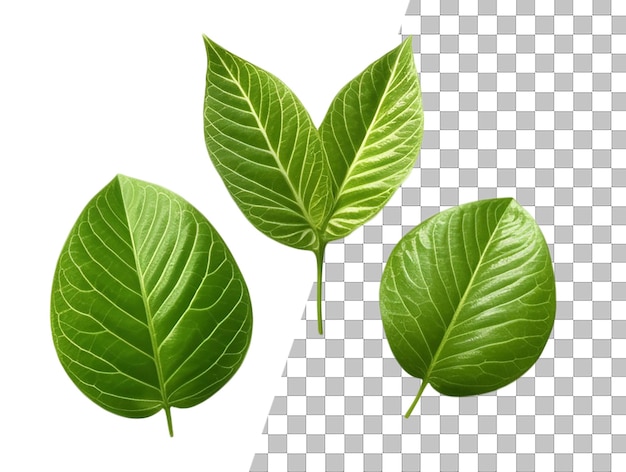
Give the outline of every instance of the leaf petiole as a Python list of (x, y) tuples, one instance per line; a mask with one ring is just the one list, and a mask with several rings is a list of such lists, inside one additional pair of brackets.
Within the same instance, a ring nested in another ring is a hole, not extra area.
[(319, 246), (315, 252), (317, 265), (317, 291), (316, 295), (317, 311), (317, 316), (318, 332), (321, 336), (323, 333), (322, 306), (322, 293), (323, 277), (324, 257), (326, 242), (321, 242)]
[(173, 427), (170, 406), (168, 405), (164, 407), (166, 415), (168, 425), (168, 429), (170, 437), (173, 437)]
[(428, 380), (422, 380), (422, 382), (419, 389), (417, 394), (413, 402), (407, 411), (404, 417), (408, 419), (411, 415), (418, 402), (421, 397), (423, 392), (428, 384)]

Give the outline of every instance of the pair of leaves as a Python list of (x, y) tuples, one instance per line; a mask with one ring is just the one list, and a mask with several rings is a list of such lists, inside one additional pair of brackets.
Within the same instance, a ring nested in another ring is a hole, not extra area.
[[(322, 333), (321, 302), (321, 276), (325, 245), (329, 242), (346, 236), (377, 214), (412, 169), (420, 147), (423, 130), (423, 114), (419, 84), (409, 40), (371, 64), (337, 94), (318, 130), (294, 93), (276, 77), (229, 52), (205, 36), (208, 61), (204, 110), (206, 146), (213, 162), (236, 203), (250, 222), (266, 235), (291, 247), (314, 251), (318, 264), (318, 330)], [(428, 383), (446, 395), (471, 395), (495, 390), (515, 380), (533, 365), (546, 344), (555, 316), (555, 284), (549, 253), (540, 230), (530, 215), (510, 198), (463, 205), (429, 219), (406, 236), (393, 251), (382, 277), (380, 299), (384, 327), (392, 350), (405, 371), (424, 380), (409, 415)]]
[(99, 192), (86, 206), (71, 231), (59, 258), (52, 287), (51, 322), (54, 344), (63, 367), (80, 390), (101, 407), (122, 416), (138, 418), (150, 416), (162, 409), (166, 412), (169, 431), (173, 435), (170, 407), (191, 407), (209, 398), (227, 382), (241, 365), (250, 341), (252, 325), (252, 311), (247, 286), (234, 258), (217, 232), (200, 212), (179, 196), (161, 187), (119, 175)]
[(473, 202), (444, 211), (423, 222), (403, 237), (391, 254), (382, 275), (380, 291), (380, 307), (384, 329), (393, 354), (406, 372), (423, 380), (418, 393), (407, 413), (408, 418), (428, 383), (441, 393), (456, 396), (475, 395), (492, 391), (507, 385), (525, 373), (538, 359), (549, 337), (554, 322), (556, 309), (555, 280), (549, 251), (540, 229), (532, 217), (514, 199), (504, 198)]
[(276, 241), (295, 248), (314, 251), (318, 264), (318, 330), (322, 334), (321, 301), (321, 275), (325, 248), (328, 242), (345, 237), (377, 214), (412, 170), (420, 149), (423, 132), (423, 114), (420, 89), (409, 39), (370, 65), (342, 89), (334, 99), (319, 129), (315, 127), (307, 111), (292, 91), (276, 77), (226, 50), (204, 36), (208, 60), (204, 108), (205, 138), (209, 155), (233, 198), (249, 221), (259, 230)]

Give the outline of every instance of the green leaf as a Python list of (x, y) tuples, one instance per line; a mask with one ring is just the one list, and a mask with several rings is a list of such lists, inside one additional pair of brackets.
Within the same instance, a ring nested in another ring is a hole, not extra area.
[(412, 170), (420, 149), (423, 132), (423, 113), (419, 83), (410, 40), (405, 40), (402, 44), (373, 63), (344, 87), (334, 99), (320, 127), (322, 142), (331, 166), (333, 191), (335, 198), (334, 205), (325, 228), (325, 239), (329, 241), (345, 237), (377, 214)]
[(96, 403), (107, 410), (126, 417), (141, 418), (165, 409), (171, 436), (172, 430), (170, 407), (192, 407), (209, 398), (227, 382), (241, 365), (250, 341), (252, 322), (251, 304), (244, 279), (224, 241), (201, 213), (179, 196), (161, 187), (119, 175), (98, 193), (86, 206), (71, 231), (59, 258), (53, 282), (51, 302), (51, 325), (55, 347), (64, 369), (80, 390)]
[(555, 319), (556, 301), (555, 280), (549, 250), (540, 229), (532, 217), (513, 199), (503, 198), (468, 203), (442, 212), (426, 220), (404, 236), (392, 252), (382, 275), (380, 291), (380, 307), (384, 329), (393, 354), (406, 372), (423, 380), (417, 397), (407, 413), (407, 418), (417, 403), (425, 387), (429, 384), (442, 394), (456, 396), (477, 395), (501, 388), (523, 375), (538, 359), (549, 337)]
[(204, 36), (208, 60), (204, 109), (205, 134), (207, 149), (212, 160), (230, 193), (244, 214), (254, 226), (272, 239), (295, 248), (315, 250), (319, 245), (319, 229), (330, 207), (329, 182), (329, 170), (324, 158), (318, 133), (308, 113), (293, 92), (281, 81), (269, 73), (230, 53)]
[(318, 327), (322, 334), (321, 297), (323, 259), (327, 243), (345, 237), (378, 213), (410, 172), (417, 158), (423, 134), (423, 117), (420, 88), (410, 41), (406, 41), (369, 66), (343, 88), (335, 98), (319, 130), (315, 128), (308, 113), (292, 91), (273, 75), (227, 51), (205, 36), (207, 59), (206, 89), (204, 107), (205, 138), (209, 155), (233, 198), (249, 221), (262, 232), (277, 241), (295, 248), (314, 251), (317, 259)]

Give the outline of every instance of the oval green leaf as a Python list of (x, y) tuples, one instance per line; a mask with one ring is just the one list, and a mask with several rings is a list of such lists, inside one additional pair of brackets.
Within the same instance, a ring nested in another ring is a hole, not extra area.
[(413, 168), (421, 146), (424, 122), (420, 87), (412, 49), (412, 42), (409, 38), (369, 66), (342, 89), (334, 99), (320, 127), (322, 142), (331, 167), (332, 182), (335, 199), (333, 208), (326, 225), (324, 238), (329, 242), (346, 236), (375, 216), (388, 201)]
[(292, 91), (275, 76), (229, 52), (204, 35), (207, 57), (206, 88), (204, 106), (205, 140), (210, 157), (231, 195), (249, 221), (263, 233), (277, 241), (295, 248), (314, 250), (319, 246), (319, 229), (331, 203), (328, 187), (329, 173), (323, 154), (318, 133), (307, 111)]
[(503, 198), (468, 203), (442, 212), (426, 220), (404, 236), (392, 252), (382, 275), (380, 291), (380, 309), (385, 333), (394, 356), (406, 372), (423, 380), (415, 400), (407, 413), (409, 417), (428, 383), (442, 394), (454, 396), (478, 395), (501, 388), (523, 375), (538, 359), (549, 337), (555, 319), (556, 301), (555, 279), (548, 247), (540, 229), (532, 217), (513, 199)]
[(107, 410), (126, 417), (138, 418), (150, 416), (162, 409), (166, 412), (169, 430), (173, 435), (170, 407), (186, 408), (199, 404), (217, 391), (231, 378), (242, 363), (250, 341), (252, 325), (252, 311), (247, 287), (234, 258), (217, 232), (200, 212), (179, 196), (161, 187), (119, 175), (88, 203), (73, 227), (60, 255), (54, 277), (51, 301), (51, 326), (55, 347), (64, 369), (80, 390), (96, 403)]
[(420, 89), (410, 39), (375, 61), (340, 91), (333, 101), (319, 130), (315, 128), (307, 111), (292, 91), (275, 76), (229, 52), (205, 36), (207, 64), (204, 116), (205, 140), (210, 157), (231, 195), (249, 221), (262, 232), (277, 241), (295, 248), (314, 251), (317, 259), (317, 283), (318, 330), (322, 334), (321, 295), (323, 259), (327, 243), (345, 237), (377, 214), (407, 176), (417, 159), (423, 134), (423, 114)]

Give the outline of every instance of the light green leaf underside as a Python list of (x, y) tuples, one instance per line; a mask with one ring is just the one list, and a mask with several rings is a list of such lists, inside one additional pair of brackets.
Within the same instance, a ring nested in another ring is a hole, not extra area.
[(323, 155), (319, 136), (308, 113), (298, 99), (285, 84), (269, 73), (230, 53), (205, 36), (205, 43), (208, 59), (204, 108), (205, 138), (209, 154), (232, 196), (247, 218), (262, 232), (281, 243), (301, 249), (315, 249), (319, 242), (317, 233), (332, 203), (329, 191), (329, 171)]
[(204, 401), (224, 385), (240, 366), (249, 344), (252, 325), (251, 305), (245, 282), (230, 252), (216, 231), (199, 212), (179, 196), (158, 186), (122, 176), (118, 176), (91, 200), (79, 217), (69, 236), (60, 256), (54, 278), (51, 303), (51, 321), (54, 343), (62, 365), (75, 384), (92, 400), (109, 411), (128, 417), (145, 417), (172, 406), (189, 407)]
[(382, 276), (380, 294), (381, 313), (386, 335), (393, 353), (405, 371), (428, 382), (440, 393), (457, 396), (480, 394), (501, 388), (523, 375), (538, 359), (549, 337), (554, 321), (556, 305), (555, 282), (549, 251), (539, 227), (530, 215), (514, 200), (505, 198), (480, 201), (463, 205), (443, 212), (428, 219), (408, 233), (393, 250)]
[(325, 228), (325, 239), (329, 241), (345, 237), (377, 214), (409, 174), (415, 164), (421, 145), (424, 124), (420, 87), (410, 40), (405, 40), (402, 44), (373, 63), (344, 87), (334, 99), (320, 127), (322, 142), (330, 163), (335, 202)]

